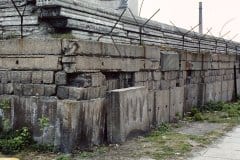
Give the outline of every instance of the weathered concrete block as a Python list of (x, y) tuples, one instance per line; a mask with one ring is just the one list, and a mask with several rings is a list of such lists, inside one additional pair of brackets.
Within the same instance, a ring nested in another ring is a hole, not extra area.
[(162, 73), (160, 72), (153, 72), (152, 76), (153, 74), (153, 80), (158, 81), (160, 81), (162, 78)]
[(228, 92), (227, 90), (228, 97), (228, 101), (232, 101), (234, 97), (234, 82), (235, 81), (231, 80), (227, 82), (228, 84)]
[(97, 42), (85, 41), (78, 40), (80, 41), (72, 40), (70, 40), (64, 39), (62, 45), (63, 43), (63, 47), (65, 55), (89, 55), (87, 56), (96, 55), (100, 55), (102, 54), (101, 43)]
[(4, 84), (0, 83), (0, 95), (3, 95), (4, 93)]
[(14, 92), (13, 87), (13, 83), (7, 83), (9, 84), (4, 84), (3, 88), (4, 87), (4, 89), (3, 89), (5, 94), (13, 94), (13, 90)]
[(118, 89), (120, 88), (119, 85), (120, 87), (119, 80), (117, 79), (109, 79), (111, 80), (107, 80), (106, 83), (107, 91)]
[(222, 81), (222, 101), (228, 101), (228, 82), (226, 81)]
[(159, 61), (160, 61), (161, 53), (160, 52), (160, 48), (156, 46), (146, 46), (144, 47), (145, 51), (145, 58), (148, 59), (153, 59)]
[[(127, 45), (123, 45), (117, 44), (116, 47), (110, 43), (103, 43), (102, 46), (102, 54), (106, 56), (119, 57), (137, 58), (143, 58), (144, 56), (144, 48), (140, 46)], [(116, 48), (117, 46), (117, 50)]]
[(64, 86), (61, 86), (57, 87), (57, 97), (60, 99), (68, 99), (69, 97), (69, 87)]
[(1, 69), (12, 70), (55, 70), (60, 70), (62, 67), (60, 63), (59, 62), (59, 56), (50, 55), (48, 56), (41, 56), (31, 55), (31, 57), (22, 56), (20, 55), (15, 55), (17, 56), (13, 58), (10, 56), (5, 56), (0, 58), (0, 67)]
[(14, 95), (17, 95), (22, 96), (23, 92), (22, 84), (13, 84), (13, 91)]
[(21, 79), (21, 72), (17, 71), (12, 71), (10, 72), (9, 70), (10, 77), (8, 78), (11, 79), (12, 84), (13, 83), (20, 83)]
[(8, 72), (6, 71), (0, 71), (0, 77), (1, 83), (8, 83)]
[(160, 83), (160, 88), (161, 90), (165, 90), (170, 88), (170, 81), (166, 80), (161, 80)]
[(52, 71), (43, 71), (42, 75), (42, 79), (43, 83), (48, 84), (50, 84), (54, 82), (54, 72)]
[(94, 99), (96, 100), (84, 101), (69, 101), (71, 100), (58, 101), (58, 108), (57, 115), (58, 119), (56, 119), (60, 122), (59, 131), (60, 131), (58, 139), (61, 150), (65, 152), (70, 152), (76, 147), (84, 148), (89, 147), (96, 145), (102, 144), (104, 140), (104, 135), (106, 135), (105, 130), (105, 125), (106, 113), (104, 107), (104, 99)]
[(164, 71), (170, 71), (179, 70), (179, 54), (175, 52), (161, 52), (161, 70)]
[(83, 88), (73, 87), (69, 87), (69, 99), (82, 100), (87, 100), (99, 98), (103, 98), (105, 96), (106, 92), (106, 87), (104, 86), (100, 87), (95, 87)]
[(154, 111), (156, 115), (156, 117), (155, 122), (156, 120), (156, 125), (160, 125), (162, 123), (171, 121), (170, 120), (170, 94), (169, 90), (163, 90), (159, 91), (156, 91), (155, 94), (155, 111)]
[[(119, 58), (107, 58), (91, 57), (77, 56), (76, 59), (75, 71), (94, 70), (101, 70), (120, 71), (131, 72), (135, 72), (145, 68), (144, 67), (144, 60), (140, 59), (135, 59), (127, 58), (123, 59)], [(92, 65), (89, 65), (90, 64)]]
[(30, 71), (24, 71), (23, 73), (22, 71), (21, 78), (21, 83), (26, 84), (27, 83), (31, 83), (32, 81), (32, 72)]
[(31, 39), (26, 38), (24, 39), (12, 39), (8, 40), (0, 41), (0, 53), (1, 55), (8, 54), (18, 55), (21, 54), (31, 55), (48, 54), (61, 54), (61, 41), (58, 39), (35, 39), (37, 38)]
[(185, 94), (185, 99), (184, 112), (189, 112), (191, 111), (192, 107), (196, 107), (198, 104), (199, 94), (200, 96), (199, 92), (200, 92), (198, 84), (189, 84), (191, 85), (186, 85), (185, 87), (184, 96)]
[(134, 81), (137, 82), (144, 82), (150, 80), (152, 80), (152, 77), (151, 72), (135, 72), (134, 75)]
[(38, 84), (34, 84), (33, 87), (33, 95), (36, 96), (43, 96), (44, 94), (44, 85)]
[(150, 126), (150, 121), (148, 116), (147, 97), (147, 89), (144, 87), (134, 87), (130, 88), (122, 89), (110, 91), (107, 98), (108, 103), (107, 110), (107, 121), (108, 141), (111, 143), (116, 143), (123, 142), (129, 137), (133, 134), (136, 134), (137, 130), (139, 132), (144, 132), (148, 130)]
[(55, 96), (56, 94), (56, 85), (44, 85), (44, 96)]
[(206, 83), (206, 88), (205, 97), (205, 101), (206, 103), (212, 101), (216, 100), (215, 99), (215, 92), (213, 83)]
[(155, 125), (155, 92), (153, 91), (149, 91), (147, 97), (147, 104), (148, 110), (147, 114), (148, 112), (149, 121), (151, 125)]
[(43, 72), (41, 71), (33, 71), (32, 74), (32, 83), (41, 84), (43, 81)]
[(176, 119), (184, 117), (183, 116), (184, 99), (184, 87), (177, 87), (170, 90), (170, 122), (172, 122), (176, 121)]
[(214, 87), (213, 85), (215, 92), (215, 96), (214, 100), (218, 102), (219, 101), (221, 101), (221, 84), (222, 86), (221, 81), (220, 81), (213, 83)]
[(24, 84), (23, 87), (23, 95), (28, 96), (32, 96), (33, 94), (34, 87), (33, 84)]
[[(40, 143), (54, 145), (55, 139), (55, 129), (59, 126), (55, 125), (57, 124), (56, 120), (57, 106), (57, 99), (53, 97), (13, 97), (14, 100), (13, 103), (14, 104), (12, 108), (13, 110), (13, 120), (12, 124), (14, 129), (19, 129), (23, 127), (28, 127), (33, 135), (34, 140)], [(44, 128), (42, 132), (39, 122), (39, 118), (42, 118), (43, 116), (49, 119), (49, 126)], [(58, 133), (57, 130), (56, 133)]]
[(67, 83), (67, 73), (65, 72), (57, 72), (55, 75), (55, 84), (60, 85), (66, 85)]

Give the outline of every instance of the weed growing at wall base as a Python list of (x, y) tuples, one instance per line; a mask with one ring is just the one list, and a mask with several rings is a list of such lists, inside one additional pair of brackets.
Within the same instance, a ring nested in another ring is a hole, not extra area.
[(189, 120), (198, 121), (205, 121), (215, 123), (226, 123), (239, 124), (240, 122), (240, 100), (239, 102), (233, 103), (215, 102), (210, 102), (203, 106), (204, 107), (198, 107), (200, 108), (193, 107), (189, 117), (185, 117), (185, 119)]
[(20, 130), (12, 131), (6, 132), (8, 133), (3, 133), (0, 137), (0, 151), (4, 154), (12, 154), (16, 153), (20, 151), (25, 147), (30, 145), (32, 142), (31, 134), (30, 133), (28, 128), (24, 127)]

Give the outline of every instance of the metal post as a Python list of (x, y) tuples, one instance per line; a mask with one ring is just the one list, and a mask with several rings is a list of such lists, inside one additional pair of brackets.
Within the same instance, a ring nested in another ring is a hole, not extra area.
[(202, 8), (202, 2), (199, 2), (199, 34), (203, 34), (203, 21)]

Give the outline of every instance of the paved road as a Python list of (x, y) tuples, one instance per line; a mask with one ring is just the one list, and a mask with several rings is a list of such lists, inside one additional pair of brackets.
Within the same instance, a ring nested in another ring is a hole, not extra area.
[(193, 160), (240, 160), (240, 126), (239, 126), (232, 131), (226, 134), (226, 136), (220, 142), (216, 144), (211, 146), (205, 150), (200, 153), (197, 157), (190, 159)]

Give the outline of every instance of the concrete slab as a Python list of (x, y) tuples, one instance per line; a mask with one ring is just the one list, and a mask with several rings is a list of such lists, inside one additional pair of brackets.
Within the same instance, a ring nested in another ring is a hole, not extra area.
[(148, 91), (146, 87), (130, 87), (132, 88), (128, 88), (115, 90), (110, 91), (107, 97), (107, 128), (108, 142), (111, 143), (119, 143), (124, 142), (127, 138), (146, 131), (150, 128), (150, 121), (148, 115), (148, 110), (147, 97)]
[(155, 94), (155, 117), (156, 125), (160, 125), (160, 124), (165, 122), (169, 122), (170, 114), (170, 94), (169, 90), (163, 90), (159, 91), (156, 91)]
[(177, 87), (170, 90), (170, 122), (173, 122), (177, 119), (175, 118), (179, 119), (177, 118), (182, 118), (183, 114), (184, 98), (184, 87)]
[(162, 52), (161, 55), (161, 70), (164, 71), (168, 71), (179, 70), (179, 54), (175, 52)]

